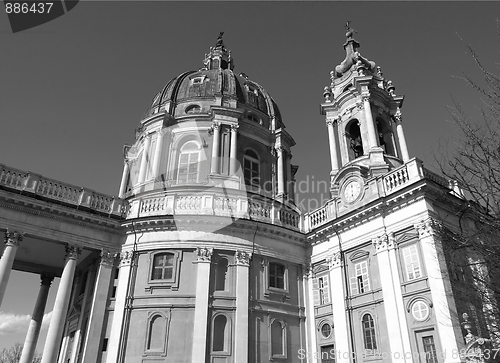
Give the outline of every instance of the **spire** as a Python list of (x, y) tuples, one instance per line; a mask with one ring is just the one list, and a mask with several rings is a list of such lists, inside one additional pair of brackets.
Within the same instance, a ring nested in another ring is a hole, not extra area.
[(374, 70), (376, 66), (374, 62), (370, 61), (363, 57), (361, 55), (358, 51), (359, 46), (360, 48), (360, 43), (353, 38), (353, 35), (358, 32), (350, 26), (351, 21), (347, 21), (345, 26), (346, 30), (346, 37), (347, 39), (343, 46), (346, 51), (346, 57), (340, 64), (336, 66), (333, 76), (335, 78), (341, 77), (345, 73), (355, 64), (357, 65), (357, 69), (366, 69), (370, 71)]
[(226, 49), (223, 42), (223, 36), (224, 32), (220, 32), (214, 47), (210, 47), (209, 53), (205, 55), (204, 62), (203, 60), (204, 65), (203, 69), (227, 69), (234, 70), (234, 62), (231, 56), (231, 52)]

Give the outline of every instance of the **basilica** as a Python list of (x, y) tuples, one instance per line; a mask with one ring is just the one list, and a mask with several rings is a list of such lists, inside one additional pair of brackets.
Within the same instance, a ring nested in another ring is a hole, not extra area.
[[(45, 311), (53, 310), (41, 363), (255, 363), (268, 362), (309, 363), (346, 362), (456, 363), (466, 360), (468, 350), (497, 325), (484, 316), (481, 299), (464, 299), (459, 291), (470, 282), (466, 271), (458, 271), (438, 232), (439, 228), (458, 229), (463, 195), (454, 183), (426, 169), (421, 160), (411, 157), (405, 141), (402, 111), (404, 96), (399, 95), (374, 61), (362, 55), (349, 27), (338, 64), (326, 79), (321, 108), (326, 130), (330, 154), (330, 199), (320, 208), (303, 213), (296, 205), (295, 179), (300, 167), (292, 162), (293, 139), (275, 101), (263, 87), (243, 73), (236, 73), (233, 56), (219, 36), (196, 71), (188, 71), (171, 79), (155, 96), (136, 130), (134, 139), (124, 147), (123, 174), (117, 198), (0, 164), (0, 228), (6, 236), (0, 263), (0, 307), (12, 269), (40, 275), (40, 286), (20, 362), (31, 363)], [(53, 278), (61, 278), (53, 308), (45, 305)]]

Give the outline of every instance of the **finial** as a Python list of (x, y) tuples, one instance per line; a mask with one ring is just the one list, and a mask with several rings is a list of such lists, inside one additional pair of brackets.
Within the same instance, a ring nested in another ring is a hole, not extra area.
[(215, 47), (218, 48), (216, 47), (221, 47), (225, 46), (223, 44), (223, 39), (222, 39), (224, 32), (220, 32), (218, 38), (217, 37), (217, 42)]
[(332, 95), (330, 88), (331, 87), (325, 86), (324, 89), (323, 95), (325, 99), (325, 103), (326, 102), (328, 103), (332, 101), (330, 99)]
[(356, 30), (350, 27), (350, 25), (351, 21), (347, 21), (345, 26), (346, 30), (346, 37), (348, 38), (352, 38), (353, 34), (358, 32)]

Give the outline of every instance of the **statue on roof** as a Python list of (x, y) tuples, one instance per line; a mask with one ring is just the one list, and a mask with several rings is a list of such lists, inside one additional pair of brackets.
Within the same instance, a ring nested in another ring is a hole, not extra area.
[(346, 37), (348, 38), (352, 38), (353, 34), (358, 32), (356, 30), (350, 27), (350, 25), (351, 21), (347, 21), (345, 26), (346, 30)]
[(217, 37), (217, 42), (215, 47), (218, 48), (216, 47), (221, 47), (225, 46), (223, 44), (223, 39), (222, 39), (224, 32), (220, 32), (218, 38)]

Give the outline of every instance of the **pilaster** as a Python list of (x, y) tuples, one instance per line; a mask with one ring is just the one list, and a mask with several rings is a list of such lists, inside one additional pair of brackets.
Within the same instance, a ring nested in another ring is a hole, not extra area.
[(235, 326), (235, 363), (248, 363), (249, 328), (249, 270), (251, 255), (252, 254), (244, 251), (236, 251), (235, 255), (236, 275), (236, 303)]
[(350, 337), (347, 318), (347, 308), (345, 302), (345, 297), (347, 293), (343, 281), (343, 264), (341, 252), (334, 252), (327, 260), (329, 268), (330, 285), (331, 289), (333, 317), (335, 342), (335, 350), (337, 353), (337, 363), (346, 363), (350, 362), (349, 335)]
[(208, 304), (209, 296), (210, 272), (211, 257), (213, 253), (213, 248), (202, 247), (198, 247), (195, 252), (197, 258), (196, 265), (197, 263), (196, 296), (193, 333), (193, 341), (191, 361), (194, 362), (205, 362), (206, 358), (205, 358), (207, 343)]

